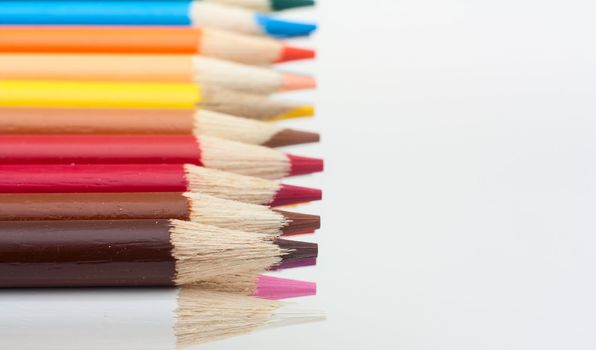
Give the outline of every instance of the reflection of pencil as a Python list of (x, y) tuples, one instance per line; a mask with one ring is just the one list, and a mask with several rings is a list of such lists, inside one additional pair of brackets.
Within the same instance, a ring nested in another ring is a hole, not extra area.
[(276, 210), (263, 206), (222, 199), (203, 194), (189, 193), (154, 192), (152, 193), (64, 193), (24, 194), (0, 194), (0, 221), (39, 220), (120, 220), (143, 219), (175, 219), (186, 220), (230, 229), (275, 235), (299, 233), (310, 230), (317, 230), (320, 226), (320, 216)]
[(272, 69), (241, 64), (201, 56), (187, 55), (144, 55), (134, 54), (126, 55), (104, 54), (2, 54), (0, 58), (0, 79), (23, 80), (104, 81), (121, 82), (180, 82), (214, 86), (251, 93), (268, 94), (276, 92), (314, 88), (316, 84), (315, 78), (279, 72)]
[(317, 26), (311, 23), (296, 22), (262, 14), (246, 9), (201, 1), (180, 0), (150, 1), (129, 0), (107, 1), (73, 0), (62, 1), (58, 0), (48, 1), (18, 1), (4, 0), (0, 4), (0, 23), (4, 24), (65, 25), (149, 25), (172, 26), (202, 26), (240, 32), (253, 35), (269, 35), (277, 37), (293, 37), (309, 35), (316, 30)]
[(304, 187), (281, 184), (275, 181), (241, 175), (190, 165), (160, 164), (124, 164), (102, 165), (0, 165), (0, 193), (103, 193), (126, 192), (196, 192), (242, 202), (275, 206), (302, 203), (319, 200), (323, 197), (321, 190)]
[(9, 107), (76, 107), (99, 108), (198, 108), (261, 120), (272, 120), (308, 116), (314, 115), (314, 106), (280, 101), (258, 94), (251, 94), (210, 86), (198, 85), (191, 83), (152, 83), (98, 82), (42, 81), (12, 80), (0, 80), (0, 106)]
[(0, 108), (0, 134), (124, 134), (128, 135), (139, 134), (188, 134), (213, 136), (245, 143), (276, 147), (307, 143), (318, 142), (320, 138), (318, 133), (289, 129), (278, 124), (253, 120), (204, 110), (180, 109), (122, 109), (52, 108)]
[(291, 155), (266, 147), (247, 144), (205, 136), (197, 137), (189, 135), (5, 135), (0, 138), (0, 161), (3, 165), (14, 164), (194, 164), (208, 168), (222, 170), (245, 175), (271, 179), (277, 179), (288, 176), (308, 174), (323, 170), (323, 159)]
[(232, 230), (181, 220), (153, 220), (10, 221), (0, 222), (0, 288), (52, 287), (127, 287), (150, 286), (175, 286), (191, 284), (233, 274), (262, 272), (281, 262), (317, 256), (317, 244), (276, 239), (270, 235)]
[[(24, 290), (0, 292), (0, 345), (3, 349), (26, 350), (37, 348), (48, 350), (73, 350), (88, 349), (91, 343), (94, 350), (129, 350), (134, 349), (157, 350), (172, 349), (239, 335), (252, 332), (259, 329), (321, 320), (325, 317), (321, 311), (304, 308), (295, 304), (225, 293), (211, 292), (185, 287), (176, 290), (148, 289), (53, 290), (47, 291)], [(58, 314), (61, 322), (55, 322)]]
[(38, 26), (0, 26), (0, 52), (59, 53), (118, 53), (196, 54), (249, 64), (265, 65), (280, 62), (314, 58), (315, 54), (314, 50), (294, 47), (273, 39), (254, 37), (214, 30), (185, 27), (91, 27), (87, 26), (43, 27), (42, 31)]

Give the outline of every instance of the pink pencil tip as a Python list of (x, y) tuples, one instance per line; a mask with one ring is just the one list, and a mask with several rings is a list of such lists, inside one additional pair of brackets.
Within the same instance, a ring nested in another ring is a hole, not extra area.
[(257, 288), (253, 295), (263, 299), (275, 300), (292, 298), (316, 295), (316, 283), (289, 279), (279, 278), (262, 275), (258, 277)]
[(324, 170), (324, 160), (317, 158), (313, 158), (293, 155), (291, 154), (287, 154), (288, 159), (290, 160), (291, 166), (289, 176), (301, 175), (314, 173), (316, 172), (320, 172)]
[(283, 74), (282, 78), (282, 82), (281, 91), (288, 91), (308, 89), (312, 89), (316, 88), (317, 84), (315, 78), (308, 76), (304, 76), (292, 74)]
[(313, 188), (289, 185), (285, 184), (281, 184), (279, 189), (271, 203), (268, 204), (271, 206), (278, 206), (303, 203), (320, 200), (322, 199), (322, 190)]

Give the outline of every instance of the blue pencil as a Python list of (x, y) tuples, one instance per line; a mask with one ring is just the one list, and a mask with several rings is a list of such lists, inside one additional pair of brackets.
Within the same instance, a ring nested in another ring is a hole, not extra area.
[(100, 1), (80, 0), (63, 0), (59, 1), (49, 0), (30, 1), (26, 0), (0, 1), (0, 24), (81, 25), (153, 25), (176, 26), (202, 26), (242, 32), (249, 34), (265, 34), (276, 37), (288, 37), (307, 36), (317, 29), (315, 24), (283, 20), (256, 12), (250, 10), (217, 4), (205, 1), (181, 0), (165, 0), (161, 1), (153, 0), (106, 0)]

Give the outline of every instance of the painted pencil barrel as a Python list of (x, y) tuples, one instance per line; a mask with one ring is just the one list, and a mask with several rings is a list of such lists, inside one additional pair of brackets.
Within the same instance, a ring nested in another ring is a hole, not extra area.
[(154, 27), (70, 27), (66, 26), (44, 27), (42, 32), (38, 26), (5, 26), (0, 28), (0, 52), (47, 52), (54, 53), (58, 52), (105, 53), (163, 53), (186, 54), (199, 53), (202, 30), (195, 28), (182, 28), (174, 27), (170, 28)]
[(115, 164), (113, 165), (0, 165), (0, 193), (65, 193), (80, 192), (85, 193), (108, 192), (186, 192), (188, 186), (183, 165), (171, 164)]
[(0, 138), (0, 164), (62, 164), (69, 163), (92, 164), (188, 164), (203, 165), (201, 161), (201, 152), (196, 137), (189, 135), (95, 135), (91, 136), (79, 135), (62, 135), (58, 137), (50, 135), (5, 135)]
[(0, 222), (0, 287), (6, 288), (25, 287), (87, 287), (110, 286), (172, 286), (176, 272), (174, 259), (171, 254), (173, 247), (170, 241), (170, 222), (166, 220), (126, 220), (121, 221), (64, 221)]
[(105, 54), (99, 55), (29, 54), (0, 55), (0, 79), (13, 80), (42, 80), (107, 81), (142, 82), (181, 82), (192, 83), (194, 74), (193, 56), (187, 55), (113, 55)]
[(201, 101), (200, 89), (194, 84), (172, 83), (122, 83), (118, 84), (98, 82), (17, 81), (3, 80), (0, 84), (0, 106), (11, 107), (56, 107), (65, 106), (70, 107), (115, 108), (193, 108)]
[(171, 219), (190, 220), (190, 206), (188, 198), (184, 197), (182, 193), (172, 193), (166, 192), (158, 193), (152, 192), (150, 193), (93, 193), (83, 194), (79, 193), (9, 194), (0, 194), (0, 221), (62, 220), (124, 220), (147, 219)]
[(0, 6), (0, 24), (44, 24), (61, 25), (84, 24), (89, 25), (93, 24), (110, 25), (191, 25), (191, 20), (188, 14), (192, 0), (142, 1), (113, 0), (95, 1), (66, 1), (55, 0), (51, 1), (1, 1)]
[(109, 109), (87, 108), (0, 108), (0, 134), (7, 134), (192, 134), (195, 124), (196, 109)]

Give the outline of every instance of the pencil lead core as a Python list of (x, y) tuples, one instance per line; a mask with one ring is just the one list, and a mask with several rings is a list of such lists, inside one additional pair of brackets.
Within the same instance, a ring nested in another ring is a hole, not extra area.
[(291, 167), (290, 171), (288, 175), (291, 176), (301, 175), (314, 173), (323, 171), (324, 167), (324, 162), (322, 159), (292, 155), (293, 154), (286, 154), (286, 155), (290, 161)]
[(322, 190), (312, 188), (282, 184), (274, 199), (269, 205), (274, 206), (279, 206), (291, 204), (307, 203), (308, 202), (320, 200), (322, 199)]
[(316, 88), (317, 84), (315, 78), (308, 76), (304, 76), (292, 74), (282, 74), (282, 80), (281, 91), (288, 91), (308, 89), (312, 89)]
[(286, 226), (282, 228), (283, 234), (293, 234), (301, 232), (310, 231), (315, 230), (320, 228), (320, 216), (316, 215), (312, 215), (292, 212), (279, 210), (274, 211), (284, 216), (287, 222)]
[(316, 283), (304, 281), (273, 277), (271, 276), (262, 275), (259, 276), (256, 290), (253, 295), (264, 299), (275, 300), (300, 297), (316, 295)]
[(279, 57), (277, 59), (278, 63), (297, 60), (312, 59), (316, 57), (316, 51), (312, 49), (295, 47), (289, 45), (285, 45), (281, 50)]

